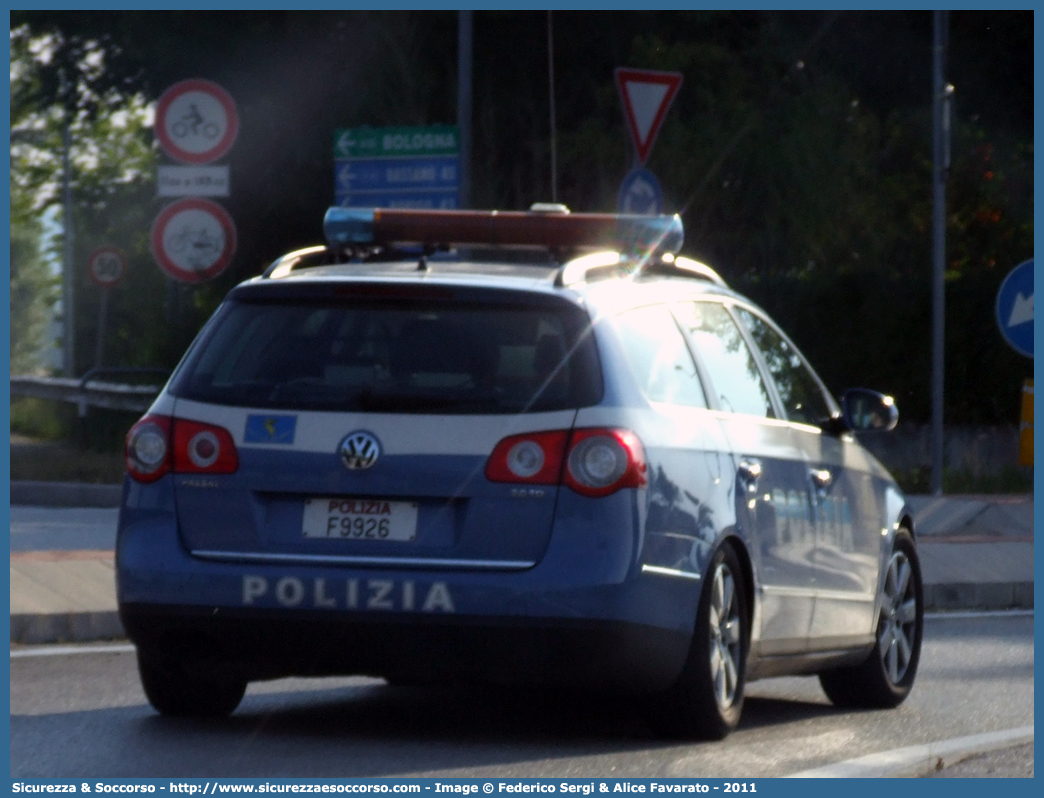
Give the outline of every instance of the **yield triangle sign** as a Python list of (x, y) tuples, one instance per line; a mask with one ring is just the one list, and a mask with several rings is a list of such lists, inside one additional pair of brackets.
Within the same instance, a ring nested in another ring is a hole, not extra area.
[(684, 78), (681, 73), (623, 68), (616, 68), (615, 73), (617, 85), (624, 106), (626, 119), (640, 162), (645, 163), (668, 110)]

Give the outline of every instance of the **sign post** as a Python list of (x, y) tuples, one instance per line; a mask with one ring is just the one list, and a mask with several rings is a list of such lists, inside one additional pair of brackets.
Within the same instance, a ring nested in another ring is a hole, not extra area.
[(458, 128), (454, 126), (432, 126), (428, 127), (404, 127), (337, 129), (334, 138), (335, 178), (335, 200), (340, 206), (438, 209), (453, 209), (457, 207), (460, 181)]
[(663, 212), (663, 198), (659, 183), (653, 173), (643, 168), (667, 113), (682, 83), (683, 75), (679, 73), (622, 68), (617, 68), (614, 73), (627, 124), (635, 150), (637, 165), (625, 178), (619, 190), (617, 210), (622, 213), (658, 214)]
[(622, 183), (619, 191), (617, 208), (618, 212), (626, 214), (641, 214), (658, 215), (663, 212), (663, 197), (659, 182), (652, 172), (643, 168), (638, 168), (633, 170), (627, 175)]
[(1034, 444), (1033, 440), (1034, 430), (1034, 392), (1033, 379), (1025, 379), (1023, 385), (1021, 411), (1020, 436), (1019, 464), (1023, 466), (1034, 466)]
[(156, 113), (155, 134), (161, 146), (170, 157), (183, 163), (197, 165), (209, 163), (223, 157), (232, 147), (238, 132), (238, 115), (234, 101), (222, 87), (210, 81), (199, 79), (179, 81), (165, 91), (157, 104)]
[(95, 368), (100, 368), (103, 364), (104, 345), (106, 326), (108, 300), (110, 291), (123, 277), (126, 271), (127, 263), (124, 253), (115, 247), (102, 247), (92, 252), (88, 258), (88, 266), (90, 277), (101, 289), (95, 359)]
[(216, 277), (229, 266), (236, 247), (236, 229), (233, 221), (224, 208), (209, 200), (197, 198), (186, 198), (170, 204), (160, 212), (153, 224), (150, 239), (153, 256), (162, 270), (177, 281), (194, 284)]
[(1026, 357), (1033, 358), (1034, 354), (1033, 340), (1034, 326), (1034, 291), (1033, 260), (1031, 259), (1017, 266), (1006, 276), (999, 289), (996, 301), (996, 318), (1001, 334), (1013, 349)]
[[(995, 306), (996, 319), (1002, 336), (1015, 351), (1029, 358), (1034, 358), (1034, 287), (1033, 260), (1031, 259), (1018, 265), (1007, 275), (999, 288)], [(1033, 466), (1033, 405), (1034, 401), (1033, 380), (1028, 378), (1023, 384), (1020, 427), (1019, 464), (1025, 466)]]
[(622, 68), (617, 68), (614, 73), (625, 112), (625, 116), (640, 164), (644, 165), (647, 160), (667, 112), (681, 85), (684, 76), (680, 73)]
[[(156, 109), (155, 135), (164, 152), (180, 165), (162, 165), (158, 167), (157, 184), (159, 197), (186, 197), (165, 207), (153, 223), (151, 241), (154, 258), (161, 269), (175, 281), (194, 284), (213, 278), (228, 268), (235, 250), (236, 234), (234, 222), (221, 206), (200, 197), (228, 197), (230, 193), (229, 165), (212, 163), (229, 153), (238, 135), (239, 119), (235, 102), (225, 89), (214, 82), (202, 79), (187, 79), (170, 86), (161, 96)], [(180, 317), (180, 298), (176, 283), (171, 283), (168, 292), (168, 320)]]
[(220, 165), (198, 166), (163, 165), (158, 166), (157, 183), (157, 195), (161, 197), (190, 196), (214, 196), (225, 197), (229, 196), (229, 165)]

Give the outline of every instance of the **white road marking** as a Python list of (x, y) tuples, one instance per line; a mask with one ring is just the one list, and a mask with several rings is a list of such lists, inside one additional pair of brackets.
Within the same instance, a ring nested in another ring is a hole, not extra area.
[(137, 650), (134, 645), (126, 643), (124, 644), (92, 645), (75, 645), (50, 646), (35, 648), (12, 649), (10, 653), (11, 659), (31, 657), (60, 656), (83, 654), (112, 653), (133, 653)]
[(953, 765), (969, 757), (1030, 742), (1034, 740), (1034, 726), (1016, 728), (986, 733), (885, 751), (791, 774), (788, 778), (876, 778), (918, 776)]

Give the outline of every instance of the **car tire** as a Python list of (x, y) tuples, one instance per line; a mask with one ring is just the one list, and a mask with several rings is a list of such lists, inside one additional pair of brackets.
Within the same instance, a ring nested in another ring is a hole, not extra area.
[(247, 680), (230, 673), (207, 672), (207, 667), (201, 663), (191, 663), (139, 648), (138, 653), (138, 669), (143, 689), (150, 703), (161, 715), (175, 717), (219, 718), (228, 716), (237, 708), (245, 693)]
[(882, 585), (881, 607), (875, 632), (877, 642), (868, 658), (860, 665), (834, 669), (820, 674), (820, 682), (829, 699), (837, 706), (857, 708), (892, 708), (903, 702), (911, 690), (918, 666), (923, 630), (923, 587), (919, 561), (912, 537), (907, 529), (900, 529), (895, 540)]
[(739, 560), (731, 544), (725, 543), (717, 551), (712, 559), (701, 593), (694, 632), (685, 666), (677, 682), (661, 697), (656, 718), (661, 730), (673, 737), (708, 739), (723, 739), (738, 725), (742, 709), (749, 638), (748, 598)]

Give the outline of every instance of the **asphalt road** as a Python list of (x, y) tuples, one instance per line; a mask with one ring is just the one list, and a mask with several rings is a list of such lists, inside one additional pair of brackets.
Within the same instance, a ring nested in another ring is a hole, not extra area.
[(1034, 778), (1034, 752), (1032, 743), (1025, 744), (968, 758), (949, 767), (928, 775), (927, 778)]
[(52, 550), (78, 550), (82, 549), (111, 550), (115, 547), (118, 516), (118, 508), (63, 508), (19, 506), (10, 506), (10, 551)]
[(767, 680), (750, 685), (741, 727), (723, 743), (682, 744), (658, 739), (648, 727), (642, 701), (602, 695), (580, 696), (505, 688), (394, 688), (372, 679), (285, 680), (252, 685), (240, 709), (228, 720), (208, 722), (160, 719), (144, 702), (132, 653), (85, 653), (11, 658), (11, 777), (277, 777), (393, 776), (532, 777), (761, 777), (778, 776), (895, 748), (1033, 724), (1033, 617), (929, 618), (918, 683), (905, 705), (893, 711), (845, 712), (832, 709), (813, 677)]

